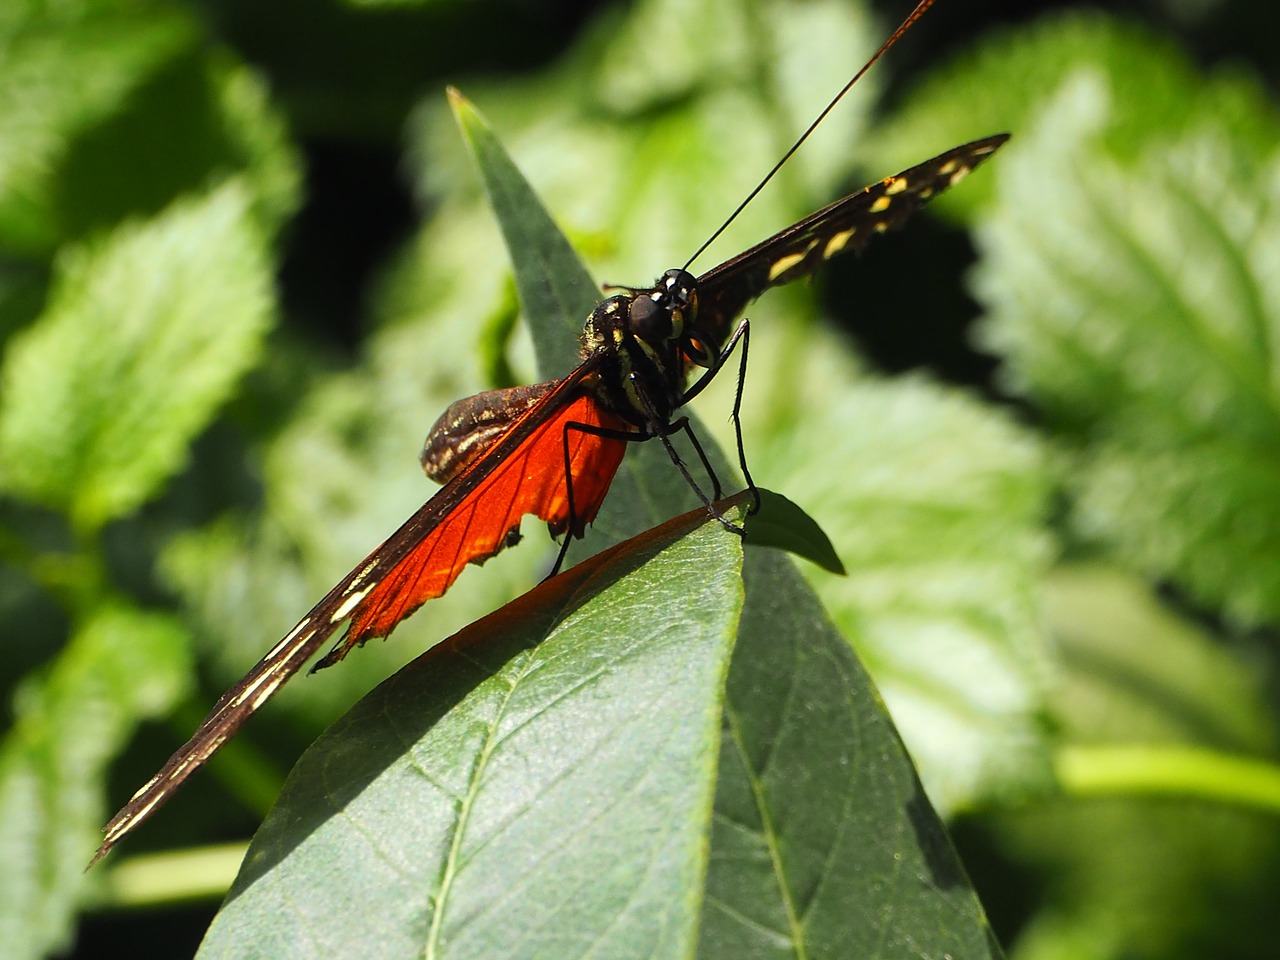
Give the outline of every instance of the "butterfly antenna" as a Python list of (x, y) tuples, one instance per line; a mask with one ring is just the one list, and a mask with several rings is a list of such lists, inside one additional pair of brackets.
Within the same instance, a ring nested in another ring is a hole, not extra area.
[(764, 177), (714, 233), (700, 246), (684, 265), (685, 270), (718, 238), (764, 188), (795, 153), (856, 83), (914, 24), (933, 4), (936, 0), (920, 0), (914, 9), (875, 53), (840, 90)]

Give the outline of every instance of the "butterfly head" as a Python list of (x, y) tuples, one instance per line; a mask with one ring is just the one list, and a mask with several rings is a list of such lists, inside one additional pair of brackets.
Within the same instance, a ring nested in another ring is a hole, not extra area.
[(683, 349), (697, 310), (696, 280), (686, 270), (675, 269), (667, 271), (652, 288), (628, 290), (626, 294), (609, 298), (600, 303), (589, 318), (583, 335), (584, 355), (601, 348), (624, 349), (627, 344), (633, 344), (654, 358), (672, 356), (673, 345)]
[(696, 315), (696, 289), (694, 278), (684, 270), (669, 270), (652, 289), (636, 291), (627, 306), (626, 328), (629, 334), (654, 350), (660, 350), (667, 342), (682, 340), (686, 325)]
[(704, 354), (706, 338), (695, 332), (698, 300), (696, 279), (683, 269), (668, 270), (650, 289), (621, 288), (627, 292), (600, 302), (588, 318), (582, 337), (582, 359), (593, 359), (606, 374), (602, 379), (602, 399), (608, 408), (645, 429), (664, 422), (682, 398), (688, 365)]
[(652, 351), (664, 344), (675, 344), (687, 362), (702, 367), (710, 367), (715, 360), (715, 346), (697, 326), (698, 296), (696, 279), (684, 269), (669, 269), (651, 289), (637, 292), (628, 305), (627, 326), (632, 336), (646, 344)]

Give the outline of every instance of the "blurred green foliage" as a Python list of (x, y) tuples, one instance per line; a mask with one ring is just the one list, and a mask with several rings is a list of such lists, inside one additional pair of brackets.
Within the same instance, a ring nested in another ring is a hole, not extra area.
[[(334, 582), (431, 492), (413, 465), (422, 433), (450, 400), (537, 373), (502, 243), (438, 91), (452, 81), (478, 104), (599, 280), (642, 284), (698, 247), (887, 31), (861, 5), (830, 0), (651, 0), (590, 10), (573, 33), (551, 12), (515, 3), (164, 4), (125, 0), (54, 4), (20, 0), (0, 12), (0, 578), (10, 725), (0, 744), (0, 941), (14, 958), (71, 950), (84, 909), (98, 926), (155, 921), (122, 913), (111, 864), (83, 876), (98, 825), (187, 733), (209, 704)], [(1139, 25), (1090, 10), (1053, 15), (987, 32), (952, 50), (871, 121), (894, 58), (879, 66), (698, 266), (706, 268), (849, 189), (977, 136), (1010, 129), (1015, 139), (962, 187), (884, 247), (921, 289), (959, 282), (938, 223), (972, 231), (978, 260), (967, 281), (981, 312), (978, 343), (1001, 362), (995, 381), (965, 386), (878, 373), (822, 315), (841, 312), (823, 283), (773, 292), (755, 306), (743, 423), (756, 479), (806, 506), (832, 538), (849, 577), (803, 570), (881, 690), (935, 808), (960, 826), (961, 852), (1006, 949), (1015, 957), (1257, 957), (1269, 951), (1280, 848), (1275, 686), (1280, 598), (1280, 228), (1280, 120), (1263, 84), (1241, 67), (1203, 71), (1160, 24)], [(272, 796), (299, 747), (397, 665), (536, 584), (553, 548), (529, 527), (528, 542), (464, 576), (450, 595), (337, 669), (292, 685), (205, 776), (136, 839), (138, 851), (245, 837), (264, 811), (242, 798)], [(413, 195), (412, 216), (386, 215), (372, 261), (346, 341), (313, 324), (334, 289), (310, 234), (332, 144), (390, 155), (387, 184), (346, 184), (336, 209), (358, 229), (371, 195)], [(1186, 748), (1254, 762), (1252, 776), (1197, 786)], [(720, 383), (696, 404), (723, 440), (731, 384)], [(867, 291), (858, 306), (895, 301), (874, 272), (839, 262)], [(659, 497), (632, 510), (642, 527), (680, 512)], [(892, 308), (877, 322), (909, 330), (919, 317)], [(1135, 748), (1119, 773), (1101, 761), (1114, 747)], [(945, 0), (917, 31), (956, 12), (965, 0)], [(637, 504), (624, 472), (611, 510)], [(1272, 15), (1225, 2), (1232, 23)]]

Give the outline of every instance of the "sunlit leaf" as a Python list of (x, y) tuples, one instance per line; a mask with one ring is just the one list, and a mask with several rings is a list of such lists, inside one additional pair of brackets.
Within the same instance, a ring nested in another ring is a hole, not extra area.
[(185, 632), (171, 617), (138, 610), (118, 601), (102, 605), (77, 631), (44, 678), (27, 680), (17, 699), (15, 721), (0, 743), (0, 854), (8, 866), (0, 877), (0, 937), (6, 957), (20, 960), (44, 956), (70, 943), (72, 916), (84, 897), (86, 859), (95, 847), (105, 808), (102, 790), (107, 765), (131, 735), (139, 720), (167, 712), (185, 690), (191, 676)]
[(1075, 476), (1078, 530), (1109, 545), (1140, 569), (1174, 579), (1198, 599), (1249, 623), (1280, 618), (1280, 501), (1275, 496), (1275, 454), (1280, 447), (1280, 393), (1273, 375), (1280, 300), (1280, 150), (1265, 155), (1228, 136), (1230, 125), (1207, 104), (1186, 117), (1185, 129), (1125, 159), (1106, 147), (1105, 136), (1117, 90), (1102, 75), (1080, 75), (1053, 100), (1042, 124), (1029, 132), (1002, 168), (1000, 210), (982, 236), (987, 255), (977, 286), (992, 313), (986, 340), (1011, 358), (1012, 385), (1034, 398), (1079, 454)]
[(0, 484), (9, 492), (65, 511), (79, 527), (92, 530), (139, 507), (184, 463), (187, 449), (258, 355), (273, 312), (271, 272), (259, 230), (248, 214), (246, 193), (238, 181), (230, 181), (209, 194), (180, 201), (152, 221), (132, 223), (63, 254), (49, 303), (36, 325), (13, 340), (0, 371)]
[(124, 109), (130, 98), (165, 64), (195, 41), (192, 21), (175, 8), (157, 8), (140, 17), (105, 11), (98, 15), (59, 17), (37, 15), (0, 24), (3, 37), (5, 82), (0, 85), (0, 128), (5, 132), (0, 153), (0, 247), (29, 254), (48, 252), (59, 240), (66, 225), (61, 166), (76, 139)]

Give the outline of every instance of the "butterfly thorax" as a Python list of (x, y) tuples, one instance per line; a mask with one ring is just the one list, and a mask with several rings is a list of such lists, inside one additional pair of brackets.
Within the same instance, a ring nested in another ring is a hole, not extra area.
[(681, 269), (670, 270), (651, 288), (629, 289), (598, 304), (586, 321), (582, 336), (582, 359), (594, 362), (599, 374), (595, 381), (598, 399), (606, 408), (648, 433), (669, 423), (674, 411), (682, 405), (688, 369), (693, 365), (707, 366), (714, 347), (697, 328), (697, 285), (694, 276)]

